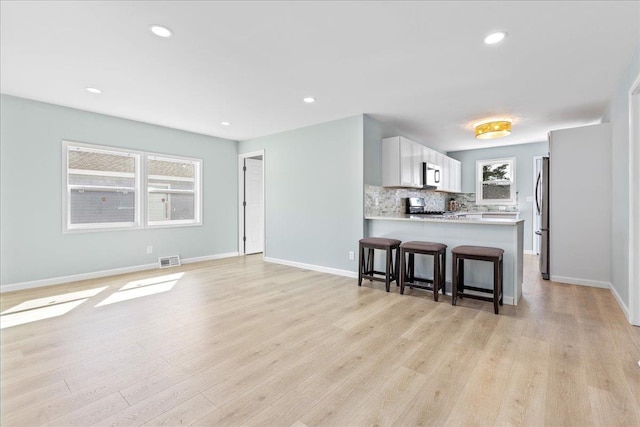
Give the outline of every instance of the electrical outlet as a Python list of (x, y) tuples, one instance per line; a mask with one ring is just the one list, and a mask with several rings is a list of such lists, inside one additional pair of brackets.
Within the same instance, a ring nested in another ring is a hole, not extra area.
[(380, 198), (376, 197), (374, 199), (374, 204), (375, 206), (379, 206), (379, 199)]
[(147, 246), (146, 250), (147, 254), (152, 254), (153, 252), (153, 246), (149, 245), (150, 246)]
[(353, 261), (355, 257), (355, 255), (353, 251), (349, 251), (349, 260)]

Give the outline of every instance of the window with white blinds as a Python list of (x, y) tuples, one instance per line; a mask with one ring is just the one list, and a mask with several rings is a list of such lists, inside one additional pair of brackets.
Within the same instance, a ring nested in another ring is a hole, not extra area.
[(140, 226), (140, 168), (141, 154), (131, 151), (90, 146), (79, 144), (65, 143), (64, 147), (66, 192), (65, 205), (66, 230), (84, 230), (108, 228), (134, 228)]
[(198, 159), (192, 159), (146, 154), (147, 211), (147, 225), (152, 226), (159, 226), (189, 224), (200, 224), (201, 186), (200, 174), (202, 161)]
[(147, 153), (123, 149), (63, 141), (64, 176), (63, 206), (64, 232), (101, 230), (108, 229), (133, 229), (142, 227), (190, 225), (200, 225), (202, 200), (201, 187), (201, 176), (202, 160)]

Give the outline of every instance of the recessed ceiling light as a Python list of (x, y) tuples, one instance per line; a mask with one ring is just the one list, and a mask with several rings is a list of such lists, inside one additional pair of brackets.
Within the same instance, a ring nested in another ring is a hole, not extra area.
[(103, 92), (100, 89), (92, 87), (86, 87), (86, 90), (91, 93), (96, 94), (100, 94)]
[(306, 97), (302, 100), (306, 103), (313, 103), (317, 100), (315, 98), (311, 97)]
[(171, 37), (174, 33), (169, 28), (164, 26), (153, 24), (148, 27), (150, 31), (158, 37), (167, 38)]
[(484, 42), (487, 44), (494, 44), (498, 43), (504, 39), (507, 35), (507, 33), (505, 32), (495, 32), (485, 37)]
[(230, 126), (231, 123), (226, 121), (224, 121), (220, 123), (222, 124), (220, 125), (226, 126)]

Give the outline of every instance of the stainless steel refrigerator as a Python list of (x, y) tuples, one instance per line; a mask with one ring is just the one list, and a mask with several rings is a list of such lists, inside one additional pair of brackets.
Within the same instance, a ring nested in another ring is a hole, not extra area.
[(536, 183), (536, 191), (535, 193), (537, 214), (541, 216), (540, 227), (535, 233), (540, 236), (540, 248), (539, 265), (541, 274), (543, 279), (549, 280), (550, 276), (549, 259), (549, 249), (550, 251), (549, 239), (549, 157), (543, 157), (542, 162), (541, 169), (538, 175)]

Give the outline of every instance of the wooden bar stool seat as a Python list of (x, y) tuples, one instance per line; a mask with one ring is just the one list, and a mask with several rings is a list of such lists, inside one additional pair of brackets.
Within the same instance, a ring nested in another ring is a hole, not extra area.
[[(416, 288), (429, 290), (433, 291), (435, 301), (437, 301), (440, 288), (445, 295), (445, 279), (446, 245), (439, 243), (416, 241), (411, 241), (400, 244), (400, 258), (402, 263), (400, 277), (400, 293), (404, 294), (405, 285), (408, 284), (410, 288)], [(415, 254), (428, 255), (433, 256), (433, 279), (415, 277)], [(431, 284), (433, 286), (427, 286), (419, 284), (419, 282)], [(408, 255), (408, 263), (405, 256)]]
[[(398, 265), (399, 261), (399, 249), (401, 242), (400, 240), (387, 238), (370, 237), (359, 240), (359, 263), (358, 286), (362, 286), (362, 280), (367, 279), (371, 281), (380, 281), (385, 283), (386, 291), (390, 292), (390, 282), (395, 280), (397, 285), (399, 285)], [(385, 251), (386, 255), (385, 272), (374, 270), (374, 254), (376, 249)], [(395, 256), (392, 254), (395, 249)], [(381, 275), (385, 277), (378, 277)]]
[[(457, 296), (486, 301), (493, 302), (495, 315), (499, 313), (499, 305), (503, 305), (503, 258), (504, 250), (499, 248), (476, 246), (459, 246), (452, 249), (452, 306), (457, 304)], [(472, 286), (464, 285), (464, 259), (472, 260), (492, 262), (494, 267), (493, 276), (493, 290)], [(493, 294), (489, 297), (475, 294), (465, 293), (465, 290)]]

